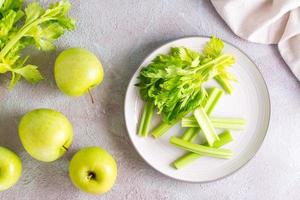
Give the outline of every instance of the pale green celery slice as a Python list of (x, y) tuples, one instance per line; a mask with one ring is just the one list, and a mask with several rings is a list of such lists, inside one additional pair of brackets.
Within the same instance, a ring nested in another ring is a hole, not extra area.
[(160, 137), (171, 128), (179, 121), (177, 121), (170, 124), (165, 122), (163, 122), (161, 123), (151, 131), (151, 135), (155, 138), (156, 138), (156, 139)]
[[(218, 101), (219, 101), (223, 94), (223, 92), (221, 89), (214, 87), (209, 90), (208, 97), (204, 104), (204, 109), (206, 112), (209, 116), (215, 107)], [(191, 127), (186, 130), (181, 138), (187, 141), (193, 142), (200, 130), (201, 129), (195, 129)], [(198, 126), (198, 123), (197, 124)]]
[(229, 82), (229, 81), (219, 76), (217, 76), (213, 78), (218, 82), (218, 84), (222, 86), (222, 87), (227, 93), (232, 94), (233, 90), (234, 90), (230, 83)]
[(186, 141), (193, 142), (200, 130), (199, 126), (198, 128), (190, 128), (186, 129), (186, 130), (182, 136), (181, 138)]
[(207, 100), (204, 106), (204, 110), (205, 110), (207, 115), (210, 116), (211, 113), (215, 107), (222, 96), (223, 95), (223, 91), (221, 89), (214, 87), (209, 90), (209, 91)]
[(193, 152), (200, 155), (218, 158), (221, 158), (226, 159), (232, 157), (233, 154), (231, 150), (227, 149), (219, 149), (202, 145), (191, 143), (181, 139), (174, 136), (170, 138), (170, 143), (173, 144), (182, 149)]
[[(246, 120), (238, 118), (220, 118), (210, 117), (210, 119), (214, 127), (220, 129), (240, 130), (242, 130), (244, 129), (246, 124)], [(186, 117), (182, 119), (181, 124), (182, 127), (199, 127), (199, 125), (197, 121), (194, 117)]]
[[(203, 155), (194, 153), (193, 152), (189, 152), (187, 153), (175, 160), (172, 164), (172, 166), (173, 166), (177, 169), (183, 168), (185, 166), (189, 164), (195, 160), (201, 157), (203, 157)], [(214, 148), (218, 148), (223, 146), (231, 142), (233, 139), (231, 134), (230, 131), (226, 130), (224, 132), (219, 135), (220, 140), (215, 142), (213, 146)], [(205, 143), (204, 146), (207, 146), (207, 143)]]
[(181, 124), (182, 127), (187, 127), (194, 128), (199, 127), (199, 125), (195, 118), (193, 117), (186, 117), (182, 119)]
[(246, 121), (245, 119), (237, 118), (211, 118), (211, 120), (215, 128), (225, 129), (238, 130), (244, 130), (247, 122)]
[(149, 129), (151, 122), (152, 117), (154, 112), (154, 104), (150, 102), (146, 102), (144, 106), (144, 107), (142, 115), (138, 132), (138, 135), (142, 137), (146, 137), (148, 135)]
[(200, 107), (196, 109), (193, 114), (198, 123), (200, 128), (201, 128), (202, 132), (204, 135), (209, 145), (209, 146), (213, 146), (214, 142), (219, 140), (219, 139), (218, 135), (217, 135), (212, 123), (211, 122), (205, 111), (201, 108)]

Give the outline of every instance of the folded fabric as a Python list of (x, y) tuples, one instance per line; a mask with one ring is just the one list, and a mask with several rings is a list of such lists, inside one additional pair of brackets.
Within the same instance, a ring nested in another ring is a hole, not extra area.
[(277, 44), (281, 55), (296, 77), (300, 80), (300, 0), (210, 0), (219, 14), (224, 20), (236, 35), (252, 42), (267, 44)]

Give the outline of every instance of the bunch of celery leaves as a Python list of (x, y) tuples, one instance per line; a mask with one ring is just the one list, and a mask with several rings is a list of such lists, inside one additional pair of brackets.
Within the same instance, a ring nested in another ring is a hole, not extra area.
[[(174, 136), (170, 138), (170, 143), (189, 152), (171, 163), (176, 169), (180, 169), (195, 160), (203, 156), (227, 159), (234, 155), (231, 150), (218, 148), (227, 144), (233, 140), (230, 130), (241, 130), (245, 128), (246, 121), (242, 119), (232, 118), (218, 118), (210, 117), (213, 110), (224, 93), (223, 90), (230, 94), (234, 91), (230, 81), (237, 81), (234, 75), (228, 72), (227, 68), (231, 66), (235, 63), (235, 59), (232, 55), (224, 54), (223, 51), (224, 45), (223, 41), (213, 36), (204, 46), (202, 53), (197, 52), (184, 47), (173, 47), (168, 54), (158, 56), (147, 66), (142, 69), (138, 78), (139, 82), (135, 85), (140, 88), (140, 94), (145, 103), (138, 130), (138, 135), (142, 137), (148, 136), (152, 118), (155, 111), (161, 116), (162, 122), (150, 132), (154, 138), (159, 138), (177, 123), (181, 121), (181, 126), (187, 129), (180, 138)], [(214, 79), (224, 90), (215, 87), (209, 88), (204, 88), (204, 84)], [(196, 139), (200, 134), (204, 137), (206, 142), (199, 144), (194, 143)], [(221, 134), (217, 134), (216, 128), (224, 130)]]
[(29, 56), (23, 56), (23, 51), (26, 47), (31, 46), (35, 47), (40, 50), (45, 51), (53, 50), (55, 47), (53, 43), (57, 39), (67, 30), (72, 30), (75, 28), (75, 24), (74, 20), (67, 16), (71, 5), (68, 0), (62, 0), (59, 2), (51, 4), (47, 9), (44, 8), (37, 2), (30, 3), (23, 9), (23, 0), (0, 0), (0, 74), (10, 74), (10, 80), (9, 89), (12, 89), (20, 79), (22, 77), (30, 83), (36, 83), (43, 79), (42, 76), (35, 65), (30, 64), (26, 64)]

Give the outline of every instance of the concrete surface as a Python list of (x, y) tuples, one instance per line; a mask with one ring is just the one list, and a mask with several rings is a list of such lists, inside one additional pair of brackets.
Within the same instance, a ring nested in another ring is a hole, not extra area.
[[(228, 28), (214, 10), (209, 0), (129, 0), (125, 1), (115, 0), (72, 0), (73, 6), (71, 14), (77, 21), (77, 31), (65, 35), (57, 44), (58, 48), (56, 52), (50, 53), (32, 52), (31, 62), (40, 66), (46, 80), (35, 86), (30, 85), (23, 81), (11, 92), (7, 91), (4, 86), (0, 86), (0, 144), (8, 147), (17, 152), (22, 158), (24, 171), (21, 179), (16, 186), (7, 191), (0, 193), (0, 200), (56, 200), (111, 199), (116, 200), (120, 199), (141, 200), (168, 199), (172, 200), (191, 199), (215, 200), (220, 199), (241, 199), (245, 200), (262, 199), (278, 200), (283, 199), (300, 199), (300, 122), (300, 85), (280, 57), (276, 46), (268, 46), (249, 43), (235, 36)], [(131, 76), (145, 56), (158, 46), (170, 40), (180, 37), (192, 35), (215, 35), (234, 44), (243, 50), (253, 59), (260, 69), (269, 87), (272, 105), (272, 114), (269, 132), (261, 149), (250, 163), (233, 175), (221, 180), (205, 184), (192, 184), (176, 181), (163, 176), (148, 166), (138, 155), (130, 143), (125, 127), (123, 115), (123, 103), (126, 87)], [(44, 163), (34, 160), (24, 151), (17, 134), (17, 126), (21, 115), (30, 110), (38, 107), (50, 107), (61, 111), (73, 122), (75, 133), (74, 142), (69, 152), (61, 159), (52, 163)], [(88, 95), (78, 98), (70, 98), (59, 92), (54, 83), (52, 71), (55, 58), (61, 50), (73, 46), (85, 47), (96, 53), (102, 60), (105, 70), (105, 82), (93, 92), (96, 102), (93, 106)], [(68, 176), (68, 162), (74, 152), (83, 147), (93, 145), (101, 146), (111, 152), (118, 162), (119, 174), (115, 187), (108, 193), (100, 198), (85, 194), (74, 188), (71, 183)], [(53, 2), (44, 0), (44, 3)]]

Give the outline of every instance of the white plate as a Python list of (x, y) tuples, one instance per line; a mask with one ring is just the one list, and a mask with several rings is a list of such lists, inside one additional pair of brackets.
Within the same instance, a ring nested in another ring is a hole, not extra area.
[[(229, 70), (238, 77), (239, 82), (234, 84), (235, 91), (231, 96), (225, 95), (220, 101), (211, 116), (234, 117), (240, 117), (247, 120), (247, 126), (245, 130), (240, 132), (233, 132), (234, 141), (225, 146), (231, 150), (236, 154), (230, 159), (200, 158), (184, 168), (177, 170), (170, 166), (169, 164), (185, 152), (168, 143), (171, 135), (181, 135), (184, 129), (177, 125), (159, 139), (155, 139), (150, 136), (147, 138), (141, 138), (137, 136), (137, 129), (143, 103), (140, 97), (138, 88), (134, 86), (138, 81), (137, 77), (141, 69), (146, 66), (159, 54), (165, 54), (169, 52), (170, 47), (179, 46), (184, 46), (195, 50), (200, 51), (209, 38), (203, 37), (189, 37), (176, 40), (168, 43), (153, 51), (143, 62), (133, 76), (128, 87), (125, 99), (125, 117), (127, 129), (131, 140), (137, 151), (144, 160), (156, 170), (170, 177), (180, 180), (192, 182), (205, 182), (215, 180), (231, 174), (249, 161), (255, 154), (261, 145), (266, 134), (268, 128), (270, 116), (270, 103), (268, 90), (261, 74), (254, 63), (242, 52), (231, 44), (225, 43), (224, 52), (234, 55), (237, 63)], [(153, 128), (158, 122), (158, 119), (154, 119), (152, 124)], [(212, 80), (207, 86), (217, 85)]]

